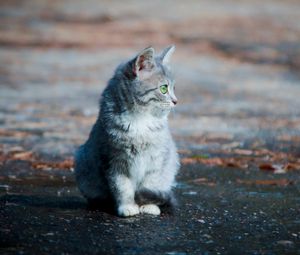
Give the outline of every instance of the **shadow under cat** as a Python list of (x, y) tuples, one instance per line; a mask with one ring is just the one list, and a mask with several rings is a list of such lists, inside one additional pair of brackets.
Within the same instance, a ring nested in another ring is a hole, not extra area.
[[(143, 190), (135, 194), (135, 202), (140, 206), (150, 203), (158, 205), (161, 210), (162, 214), (170, 214), (170, 215), (174, 214), (175, 208), (177, 205), (177, 201), (174, 196), (173, 193), (163, 194), (161, 193), (157, 194), (153, 192), (147, 190)], [(87, 208), (90, 210), (97, 210), (105, 212), (116, 215), (117, 210), (115, 201), (110, 197), (106, 199), (95, 198), (97, 199), (88, 199), (88, 203)]]
[[(115, 206), (112, 199), (105, 199), (107, 200), (100, 199), (88, 200), (88, 202), (82, 198), (74, 196), (68, 197), (47, 196), (39, 195), (33, 195), (11, 194), (7, 194), (0, 197), (0, 204), (5, 204), (9, 203), (16, 204), (22, 206), (50, 208), (54, 209), (71, 210), (85, 209), (89, 211), (97, 211), (107, 213), (112, 215), (116, 215), (116, 211)], [(169, 214), (173, 214), (176, 203), (175, 199), (170, 197), (169, 200), (166, 200), (156, 194), (144, 191), (143, 193), (136, 195), (136, 200), (138, 204), (142, 204), (148, 201), (154, 202), (158, 204), (163, 213)]]

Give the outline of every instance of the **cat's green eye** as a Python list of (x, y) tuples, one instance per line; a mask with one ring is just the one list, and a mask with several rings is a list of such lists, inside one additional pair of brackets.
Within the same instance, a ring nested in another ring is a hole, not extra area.
[(162, 94), (166, 94), (168, 91), (168, 85), (166, 84), (160, 86), (160, 91)]

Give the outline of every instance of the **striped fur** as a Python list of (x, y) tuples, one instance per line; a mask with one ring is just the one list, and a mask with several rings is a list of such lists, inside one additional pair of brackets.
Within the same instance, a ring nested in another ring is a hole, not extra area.
[[(78, 186), (82, 193), (93, 205), (98, 204), (103, 207), (102, 203), (112, 202), (119, 216), (131, 216), (141, 212), (157, 214), (161, 211), (157, 206), (173, 204), (172, 188), (175, 184), (175, 176), (179, 167), (178, 155), (168, 127), (167, 116), (177, 100), (174, 93), (174, 81), (168, 66), (169, 58), (175, 47), (171, 46), (163, 51), (160, 56), (154, 57), (154, 48), (147, 48), (133, 59), (119, 66), (103, 93), (100, 102), (100, 109), (97, 121), (93, 127), (88, 139), (78, 150), (75, 156), (75, 170)], [(168, 84), (168, 93), (162, 94), (159, 87), (164, 84)]]

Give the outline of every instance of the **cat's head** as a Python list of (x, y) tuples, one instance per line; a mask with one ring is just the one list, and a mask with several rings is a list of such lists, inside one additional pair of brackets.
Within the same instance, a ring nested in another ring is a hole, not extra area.
[(171, 56), (175, 50), (175, 46), (170, 46), (163, 50), (161, 54), (157, 55), (152, 47), (149, 47), (140, 52), (130, 63), (130, 68), (133, 75), (133, 91), (137, 104), (149, 108), (154, 113), (160, 114), (167, 113), (177, 104), (177, 99), (175, 95), (175, 88), (174, 79), (170, 69), (169, 62)]

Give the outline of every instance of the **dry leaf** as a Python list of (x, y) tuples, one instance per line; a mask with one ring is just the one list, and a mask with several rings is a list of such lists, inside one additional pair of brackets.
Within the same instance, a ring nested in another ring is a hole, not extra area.
[(15, 153), (12, 155), (12, 159), (24, 160), (28, 160), (32, 159), (33, 155), (34, 154), (30, 151), (26, 151), (22, 152)]
[(32, 167), (36, 169), (43, 170), (60, 169), (66, 169), (70, 170), (73, 169), (74, 165), (74, 161), (71, 159), (67, 159), (61, 162), (32, 162)]
[(182, 158), (181, 161), (182, 164), (193, 164), (197, 163), (197, 160), (193, 158)]
[(267, 171), (275, 171), (276, 169), (272, 164), (266, 163), (261, 164), (259, 166), (260, 170)]
[(192, 182), (199, 183), (207, 182), (207, 178), (199, 178), (192, 180)]
[(286, 171), (293, 170), (300, 170), (300, 164), (298, 163), (289, 163), (285, 165), (284, 168)]
[(65, 169), (70, 169), (74, 167), (74, 160), (72, 159), (66, 159), (63, 161), (58, 163), (57, 166), (58, 168)]
[(192, 164), (199, 163), (210, 166), (216, 166), (231, 167), (242, 168), (246, 168), (249, 166), (248, 165), (244, 160), (236, 158), (226, 158), (222, 159), (218, 157), (211, 158), (195, 157), (191, 157), (187, 158), (184, 158), (180, 161), (184, 164)]
[(197, 161), (207, 165), (212, 165), (210, 166), (217, 165), (223, 165), (223, 162), (221, 158), (215, 157), (217, 158), (209, 158), (205, 159), (207, 158), (198, 159)]
[(28, 136), (28, 133), (23, 131), (10, 130), (0, 129), (0, 136), (7, 137), (23, 138)]
[(300, 142), (300, 136), (295, 136), (284, 134), (286, 135), (282, 135), (277, 138), (279, 141), (289, 142), (291, 141), (296, 142)]
[(266, 149), (258, 149), (260, 150), (255, 150), (254, 153), (255, 156), (263, 156), (272, 154), (272, 152)]
[(286, 179), (281, 179), (263, 180), (242, 180), (238, 179), (237, 182), (237, 183), (251, 185), (262, 185), (281, 186), (285, 186), (294, 184), (294, 181), (293, 181)]
[(216, 186), (216, 183), (214, 182), (208, 181), (208, 179), (206, 178), (197, 178), (199, 179), (195, 179), (191, 181), (192, 183), (201, 184), (209, 186)]
[(248, 164), (244, 162), (244, 160), (232, 158), (230, 158), (225, 161), (225, 166), (229, 167), (240, 168), (248, 168)]
[(236, 149), (235, 148), (234, 153), (242, 155), (249, 156), (253, 154), (253, 151), (244, 149)]
[(280, 164), (274, 164), (264, 163), (259, 166), (260, 170), (266, 171), (270, 171), (275, 173), (276, 174), (282, 174), (286, 173), (286, 171), (287, 169)]

